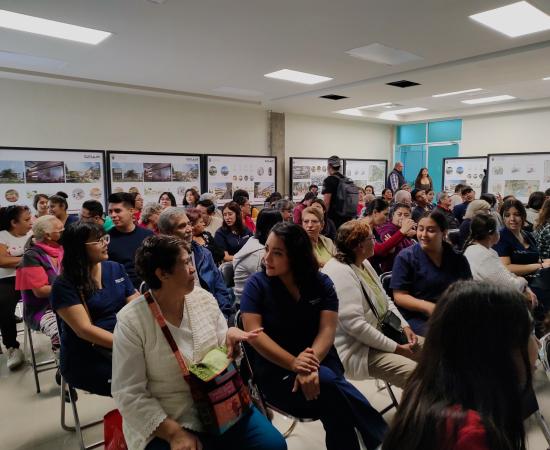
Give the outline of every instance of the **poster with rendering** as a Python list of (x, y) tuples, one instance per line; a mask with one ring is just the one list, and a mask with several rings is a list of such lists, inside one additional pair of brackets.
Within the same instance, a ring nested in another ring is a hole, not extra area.
[(105, 205), (105, 184), (104, 151), (90, 151), (16, 148), (0, 148), (0, 202), (1, 206), (16, 204), (29, 206), (34, 215), (34, 210), (32, 206), (34, 196), (40, 192), (49, 196), (61, 191), (67, 193), (68, 212), (72, 214), (79, 213), (83, 202), (90, 199), (97, 200)]
[(172, 192), (178, 205), (182, 204), (185, 192), (189, 188), (195, 188), (200, 194), (201, 186), (200, 155), (190, 155), (159, 153), (138, 153), (108, 152), (110, 186), (112, 192), (139, 192), (143, 197), (145, 202), (157, 202), (162, 192)]
[(328, 176), (327, 169), (327, 158), (291, 158), (290, 174), (291, 186), (291, 198), (295, 203), (302, 200), (312, 184), (317, 185), (319, 189), (318, 191), (320, 196), (324, 179)]
[(512, 195), (526, 204), (530, 194), (536, 191), (544, 191), (550, 187), (550, 153), (524, 153), (522, 154), (490, 154), (488, 171), (489, 179), (488, 188), (491, 193), (499, 193), (503, 196)]
[(363, 160), (345, 159), (345, 175), (349, 178), (353, 180), (358, 187), (363, 188), (367, 185), (373, 186), (376, 197), (380, 195), (385, 186), (387, 170), (387, 160)]
[(238, 189), (243, 189), (247, 191), (252, 204), (263, 205), (266, 198), (276, 191), (276, 158), (272, 157), (265, 157), (218, 155), (207, 156), (207, 186), (208, 192), (213, 193), (217, 198), (217, 205), (221, 206), (232, 199), (233, 193)]
[(482, 192), (482, 183), (484, 171), (487, 167), (487, 157), (473, 157), (471, 158), (448, 158), (444, 159), (443, 176), (443, 190), (450, 194), (454, 193), (455, 188), (457, 184), (465, 184), (471, 186), (476, 193), (478, 199)]

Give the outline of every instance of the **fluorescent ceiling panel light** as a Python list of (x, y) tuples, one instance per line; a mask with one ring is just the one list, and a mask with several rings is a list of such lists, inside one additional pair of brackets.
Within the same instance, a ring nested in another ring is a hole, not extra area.
[(525, 1), (520, 1), (509, 5), (487, 11), (477, 14), (471, 15), (470, 18), (478, 22), (510, 37), (518, 37), (550, 29), (550, 18), (547, 14)]
[(392, 114), (399, 115), (408, 114), (418, 112), (426, 111), (427, 109), (428, 108), (418, 107), (410, 107), (412, 108), (408, 108), (396, 110), (389, 111), (388, 114)]
[(4, 10), (0, 10), (0, 27), (52, 37), (90, 44), (97, 45), (111, 35), (111, 33), (70, 24), (12, 12)]
[(352, 116), (358, 116), (363, 117), (363, 113), (357, 108), (352, 108), (348, 109), (345, 109), (337, 111), (335, 111), (335, 113)]
[(431, 96), (435, 98), (451, 96), (469, 93), (481, 91), (484, 90), (481, 88), (473, 88), (475, 89), (471, 89), (453, 92), (439, 94), (433, 95)]
[(498, 102), (515, 99), (516, 97), (509, 95), (500, 95), (498, 96), (487, 97), (465, 100), (463, 100), (462, 103), (469, 104), (480, 104)]
[(392, 66), (406, 63), (423, 59), (421, 57), (406, 51), (392, 48), (379, 43), (374, 43), (369, 45), (353, 49), (345, 52), (349, 55), (361, 59)]
[(364, 109), (380, 107), (390, 106), (393, 104), (390, 102), (385, 102), (383, 103), (373, 104), (359, 107), (358, 109)]
[(544, 80), (542, 81), (550, 81), (550, 77), (546, 77), (542, 79)]
[(278, 79), (286, 81), (310, 85), (321, 83), (332, 80), (333, 78), (318, 75), (296, 71), (288, 69), (284, 69), (263, 75), (268, 78)]

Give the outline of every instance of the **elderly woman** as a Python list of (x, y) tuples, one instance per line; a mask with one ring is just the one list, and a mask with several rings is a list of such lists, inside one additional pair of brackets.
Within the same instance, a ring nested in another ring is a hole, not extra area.
[(484, 200), (472, 200), (468, 205), (462, 222), (459, 227), (458, 240), (456, 243), (458, 249), (462, 249), (464, 245), (470, 234), (470, 227), (473, 217), (478, 214), (485, 214), (490, 213), (491, 207), (489, 203)]
[[(416, 365), (412, 360), (417, 357), (418, 339), (385, 292), (375, 271), (367, 260), (374, 253), (374, 237), (368, 224), (364, 221), (355, 220), (343, 224), (338, 231), (336, 243), (338, 254), (326, 264), (322, 271), (333, 280), (339, 303), (338, 323), (335, 341), (335, 345), (342, 360), (348, 377), (359, 380), (370, 376), (382, 379), (402, 388)], [(379, 319), (389, 314), (395, 315), (399, 320), (403, 329), (402, 340), (398, 342), (384, 335), (378, 328)]]
[(150, 202), (143, 207), (138, 225), (140, 227), (152, 230), (156, 234), (158, 234), (158, 221), (160, 213), (165, 209), (162, 205), (158, 203)]
[(67, 228), (63, 234), (64, 253), (61, 273), (53, 283), (50, 300), (53, 309), (60, 318), (61, 355), (60, 370), (62, 375), (72, 387), (82, 389), (100, 395), (111, 396), (111, 351), (113, 344), (113, 332), (116, 322), (116, 315), (125, 304), (138, 296), (129, 277), (121, 264), (108, 260), (107, 248), (110, 237), (99, 224), (87, 222), (80, 222)]
[(188, 365), (200, 362), (210, 350), (226, 344), (229, 358), (234, 356), (238, 342), (256, 338), (263, 330), (259, 328), (247, 333), (236, 328), (228, 328), (216, 301), (210, 293), (194, 284), (194, 271), (185, 243), (177, 237), (160, 235), (148, 237), (137, 251), (136, 266), (138, 273), (151, 289), (148, 293), (125, 307), (119, 314), (115, 334), (113, 354), (113, 397), (123, 417), (123, 429), (129, 450), (220, 449), (262, 449), (279, 450), (286, 449), (286, 443), (280, 434), (259, 411), (253, 408), (221, 436), (208, 435), (199, 415), (188, 383), (182, 376), (180, 365), (166, 337), (170, 334), (179, 352)]
[(394, 300), (415, 333), (425, 337), (428, 318), (433, 313), (436, 303), (447, 287), (457, 280), (470, 279), (472, 276), (468, 262), (464, 256), (456, 253), (446, 239), (448, 223), (444, 215), (436, 211), (432, 211), (420, 219), (417, 228), (417, 235), (418, 243), (401, 251), (395, 259), (390, 286), (393, 290)]
[(324, 225), (321, 231), (321, 234), (333, 240), (336, 238), (336, 226), (333, 220), (328, 217), (325, 201), (319, 198), (315, 198), (311, 203), (311, 207), (318, 208), (322, 212), (324, 220)]
[(293, 211), (294, 205), (292, 201), (284, 199), (278, 201), (273, 204), (273, 209), (278, 210), (282, 215), (283, 221), (288, 222), (293, 222), (293, 217), (292, 213)]
[(400, 203), (404, 203), (412, 206), (412, 202), (411, 191), (405, 190), (400, 190), (396, 192), (394, 196), (393, 201), (395, 204)]
[(314, 253), (320, 266), (323, 267), (336, 253), (336, 249), (331, 239), (320, 234), (324, 224), (324, 218), (321, 212), (317, 208), (309, 207), (302, 211), (302, 225), (309, 237), (311, 241)]
[(61, 271), (61, 263), (63, 256), (63, 248), (59, 243), (64, 227), (61, 221), (54, 216), (44, 215), (35, 220), (32, 229), (34, 239), (26, 249), (22, 259), (16, 270), (16, 289), (21, 291), (24, 307), (24, 319), (27, 325), (33, 330), (42, 332), (50, 338), (52, 348), (57, 355), (60, 345), (56, 316), (51, 307), (49, 299), (54, 281)]
[(380, 444), (386, 429), (386, 424), (381, 416), (361, 393), (345, 379), (342, 364), (333, 345), (338, 317), (338, 302), (333, 283), (327, 275), (320, 273), (310, 240), (303, 228), (290, 223), (278, 223), (272, 229), (266, 242), (265, 269), (249, 277), (241, 301), (241, 306), (244, 328), (251, 331), (263, 326), (264, 332), (250, 343), (256, 352), (253, 356), (254, 372), (259, 385), (267, 400), (276, 407), (300, 417), (319, 417), (326, 431), (326, 446), (328, 450), (345, 449), (359, 450), (358, 434), (360, 434), (367, 449), (373, 450)]

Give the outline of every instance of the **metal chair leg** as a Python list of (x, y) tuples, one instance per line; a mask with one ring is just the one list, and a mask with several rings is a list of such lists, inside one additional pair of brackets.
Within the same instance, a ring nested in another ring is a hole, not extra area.
[(392, 403), (380, 411), (380, 414), (384, 415), (384, 414), (390, 410), (395, 407), (396, 409), (399, 405), (399, 404), (391, 388), (391, 385), (386, 381), (382, 381), (385, 385), (385, 389), (386, 389), (391, 399)]
[[(99, 447), (104, 444), (104, 440), (93, 443), (87, 446), (85, 445), (83, 437), (82, 430), (99, 424), (103, 422), (103, 419), (98, 420), (81, 426), (76, 404), (76, 400), (73, 395), (75, 391), (68, 385), (62, 376), (61, 381), (61, 427), (67, 431), (76, 431), (81, 450), (90, 450)], [(65, 392), (68, 392), (69, 401), (70, 401), (72, 409), (74, 421), (74, 426), (67, 426), (66, 421)]]
[(298, 422), (298, 420), (297, 419), (293, 419), (291, 424), (287, 430), (287, 431), (283, 433), (283, 437), (286, 439), (289, 437), (294, 430)]
[(537, 422), (543, 433), (545, 438), (547, 441), (548, 445), (550, 445), (550, 428), (548, 424), (541, 413), (539, 409), (538, 411), (535, 412), (535, 417)]
[(30, 350), (31, 356), (33, 372), (35, 380), (36, 390), (37, 394), (41, 393), (40, 392), (40, 384), (37, 369), (36, 359), (35, 354), (31, 331), (31, 330), (25, 323), (26, 334), (26, 338), (27, 338)]

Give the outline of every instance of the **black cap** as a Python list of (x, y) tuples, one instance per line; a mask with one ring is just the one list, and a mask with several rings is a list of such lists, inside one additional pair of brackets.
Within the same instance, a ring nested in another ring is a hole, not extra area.
[(330, 167), (337, 169), (341, 167), (341, 159), (337, 156), (334, 155), (334, 156), (329, 157), (327, 162)]

